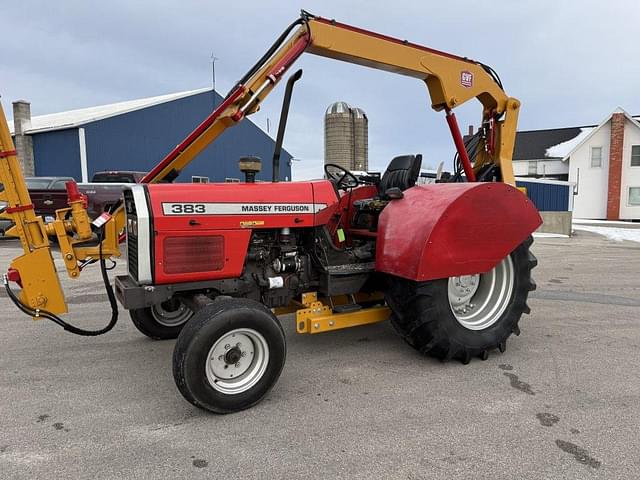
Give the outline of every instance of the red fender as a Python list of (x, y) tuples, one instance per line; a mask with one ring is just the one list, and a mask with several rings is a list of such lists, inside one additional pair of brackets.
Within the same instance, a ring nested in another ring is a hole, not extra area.
[(412, 280), (420, 281), (486, 272), (490, 270), (527, 238), (542, 222), (540, 215), (530, 200), (518, 189), (503, 183), (445, 183), (416, 186), (404, 192), (404, 198), (391, 201), (383, 210), (379, 219), (376, 253), (376, 270)]

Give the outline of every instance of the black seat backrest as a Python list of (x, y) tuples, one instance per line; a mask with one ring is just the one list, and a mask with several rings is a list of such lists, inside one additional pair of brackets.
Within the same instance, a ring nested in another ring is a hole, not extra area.
[(392, 188), (398, 188), (402, 191), (414, 186), (419, 176), (421, 166), (422, 154), (416, 155), (407, 155), (395, 157), (390, 163), (382, 177), (378, 187), (378, 191), (381, 196), (384, 196), (386, 191)]

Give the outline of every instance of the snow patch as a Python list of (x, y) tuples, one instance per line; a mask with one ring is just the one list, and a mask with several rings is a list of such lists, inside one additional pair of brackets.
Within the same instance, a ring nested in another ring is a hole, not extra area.
[(588, 127), (586, 128), (581, 128), (581, 132), (575, 137), (571, 139), (556, 145), (550, 147), (546, 150), (545, 155), (547, 157), (564, 158), (593, 131), (596, 127)]
[(631, 241), (640, 243), (640, 229), (630, 228), (601, 227), (599, 226), (574, 225), (574, 230), (586, 231), (602, 235), (611, 240), (618, 241)]
[(640, 228), (640, 223), (635, 223), (628, 221), (619, 221), (605, 220), (589, 219), (573, 218), (573, 225), (579, 224), (590, 225), (592, 224), (606, 226), (625, 226), (629, 228)]
[(535, 238), (569, 238), (569, 236), (564, 234), (551, 233), (539, 232), (535, 232), (531, 235)]

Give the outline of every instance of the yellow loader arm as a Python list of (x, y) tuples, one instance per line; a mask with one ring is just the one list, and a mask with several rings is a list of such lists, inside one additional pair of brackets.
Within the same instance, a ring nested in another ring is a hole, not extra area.
[[(472, 181), (483, 166), (490, 164), (498, 167), (503, 182), (514, 184), (512, 157), (520, 101), (505, 94), (493, 70), (479, 62), (453, 55), (302, 12), (301, 17), (291, 24), (253, 68), (241, 79), (212, 114), (143, 178), (143, 184), (172, 180), (201, 152), (227, 129), (258, 110), (261, 103), (301, 54), (305, 52), (408, 76), (425, 82), (434, 111), (444, 111), (467, 178)], [(120, 207), (106, 223), (102, 244), (86, 246), (87, 241), (95, 238), (82, 198), (70, 186), (69, 207), (58, 211), (53, 222), (46, 224), (35, 215), (14, 149), (4, 113), (0, 111), (0, 179), (5, 187), (1, 197), (7, 204), (0, 214), (16, 222), (12, 233), (20, 238), (25, 253), (12, 262), (8, 277), (22, 283), (21, 302), (33, 309), (47, 310), (52, 313), (65, 313), (67, 309), (51, 253), (48, 236), (57, 237), (67, 272), (71, 278), (79, 278), (82, 263), (119, 255), (119, 236), (125, 225), (125, 213)], [(480, 138), (475, 163), (471, 165), (452, 109), (474, 98), (482, 104), (482, 124), (485, 134)]]
[[(4, 112), (0, 104), (0, 181), (3, 187), (0, 197), (0, 217), (11, 219), (15, 225), (5, 233), (20, 239), (25, 254), (11, 261), (7, 279), (15, 281), (22, 286), (20, 301), (34, 310), (44, 310), (55, 314), (67, 312), (67, 308), (60, 282), (51, 252), (49, 237), (56, 236), (68, 274), (71, 278), (77, 278), (80, 274), (82, 262), (100, 259), (100, 244), (86, 245), (93, 240), (97, 240), (91, 228), (91, 221), (88, 217), (84, 197), (76, 191), (75, 184), (69, 186), (68, 208), (57, 210), (55, 220), (46, 224), (41, 217), (36, 216), (15, 150)], [(118, 244), (118, 234), (124, 227), (124, 215), (117, 215), (104, 226), (105, 230), (104, 240), (102, 244), (102, 257), (106, 258), (120, 255)]]

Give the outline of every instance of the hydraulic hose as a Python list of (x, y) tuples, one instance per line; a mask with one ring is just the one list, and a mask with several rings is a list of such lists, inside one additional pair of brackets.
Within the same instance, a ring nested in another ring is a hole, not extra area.
[(52, 321), (62, 327), (70, 333), (82, 336), (96, 336), (104, 334), (113, 329), (117, 322), (118, 318), (118, 308), (114, 292), (109, 280), (107, 272), (106, 262), (102, 255), (102, 243), (103, 237), (100, 235), (99, 240), (100, 267), (103, 280), (112, 312), (111, 318), (109, 322), (104, 328), (97, 330), (88, 330), (77, 327), (66, 322), (56, 315), (45, 310), (39, 309), (33, 309), (22, 302), (10, 288), (8, 278), (5, 273), (3, 277), (3, 282), (8, 296), (17, 307), (24, 313), (30, 316), (40, 318), (45, 318)]
[(301, 25), (307, 25), (307, 13), (303, 11), (301, 17), (292, 22), (258, 61), (253, 66), (234, 86), (227, 94), (227, 97), (240, 85), (245, 83), (267, 62), (284, 42), (296, 26)]

